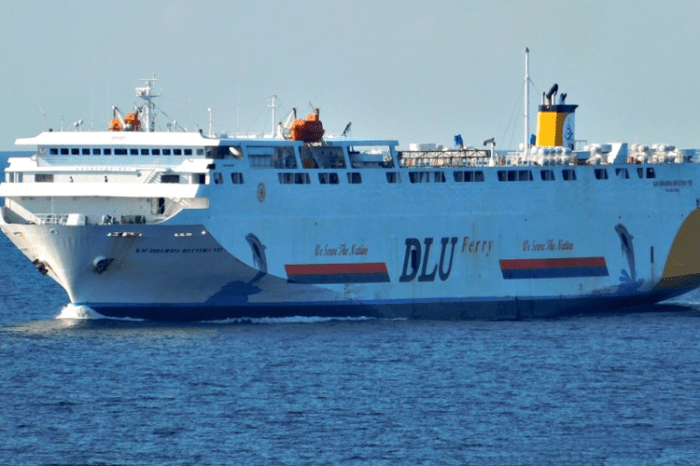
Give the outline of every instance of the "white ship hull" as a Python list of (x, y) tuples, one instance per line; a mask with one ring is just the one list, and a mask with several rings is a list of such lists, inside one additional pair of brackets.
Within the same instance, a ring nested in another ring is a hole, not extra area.
[[(212, 201), (211, 207), (182, 217), (199, 217), (201, 223), (179, 224), (177, 219), (158, 225), (1, 225), (12, 241), (32, 259), (39, 257), (50, 266), (49, 275), (67, 290), (71, 301), (110, 316), (174, 320), (197, 320), (271, 316), (318, 315), (453, 319), (472, 318), (517, 318), (602, 310), (654, 302), (683, 293), (698, 286), (697, 228), (700, 224), (694, 178), (696, 165), (656, 165), (656, 179), (606, 180), (610, 189), (602, 190), (590, 167), (576, 167), (578, 188), (573, 194), (564, 180), (551, 183), (504, 183), (489, 179), (478, 187), (428, 183), (418, 196), (413, 185), (391, 187), (395, 190), (365, 189), (350, 199), (339, 197), (319, 204), (325, 186), (309, 187), (293, 195), (268, 189), (264, 203), (259, 202), (252, 187), (239, 195), (235, 210)], [(113, 260), (104, 272), (96, 274), (93, 261), (100, 256)], [(658, 186), (658, 180), (687, 180), (679, 190)], [(626, 250), (619, 232), (621, 226), (628, 232), (631, 250)], [(253, 234), (259, 243), (258, 263), (250, 242)], [(695, 243), (689, 252), (685, 246), (689, 239)]]

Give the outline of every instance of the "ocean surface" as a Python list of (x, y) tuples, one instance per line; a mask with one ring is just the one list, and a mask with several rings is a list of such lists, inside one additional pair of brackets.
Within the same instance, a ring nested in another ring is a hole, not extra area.
[(61, 465), (219, 464), (270, 465), (697, 465), (700, 443), (700, 294), (695, 293), (640, 312), (577, 316), (557, 319), (507, 322), (461, 322), (291, 319), (282, 321), (176, 324), (100, 319), (82, 309), (66, 306), (67, 294), (51, 280), (43, 276), (0, 234), (0, 273), (3, 283), (0, 305), (0, 464)]

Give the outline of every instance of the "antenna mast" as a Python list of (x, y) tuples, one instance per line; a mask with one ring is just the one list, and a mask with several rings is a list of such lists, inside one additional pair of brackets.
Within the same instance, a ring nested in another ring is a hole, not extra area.
[(161, 96), (158, 94), (151, 94), (152, 85), (156, 80), (154, 73), (152, 78), (144, 79), (139, 79), (147, 84), (145, 87), (136, 88), (136, 95), (146, 101), (144, 112), (144, 116), (146, 132), (153, 132), (155, 124), (155, 116), (154, 105), (152, 102), (152, 98)]
[(274, 138), (275, 133), (276, 121), (276, 116), (275, 112), (277, 107), (278, 107), (278, 103), (276, 95), (272, 95), (270, 99), (270, 104), (267, 106), (271, 108), (271, 130), (270, 137)]
[(529, 80), (530, 82), (529, 73), (529, 48), (526, 47), (524, 50), (525, 56), (525, 70), (524, 93), (524, 155), (528, 156), (530, 151), (529, 144), (529, 116), (528, 112), (529, 104)]

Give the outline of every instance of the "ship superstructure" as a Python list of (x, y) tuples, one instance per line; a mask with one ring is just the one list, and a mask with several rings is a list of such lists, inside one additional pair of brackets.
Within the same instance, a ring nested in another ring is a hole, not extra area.
[(161, 320), (203, 320), (245, 317), (326, 316), (451, 319), (484, 318), (506, 319), (611, 309), (658, 302), (700, 286), (698, 165), (694, 150), (682, 150), (670, 145), (630, 145), (620, 142), (576, 147), (573, 106), (552, 89), (539, 106), (536, 137), (511, 154), (498, 154), (491, 148), (415, 146), (409, 151), (398, 151), (398, 141), (324, 136), (318, 112), (294, 123), (293, 139), (280, 129), (275, 137), (208, 137), (199, 132), (153, 132), (151, 80), (136, 92), (145, 99), (144, 107), (124, 117), (115, 109), (114, 132), (45, 132), (16, 144), (37, 147), (35, 156), (10, 159), (0, 191), (5, 200), (0, 227), (37, 269), (64, 286), (72, 303), (88, 306), (103, 315)]

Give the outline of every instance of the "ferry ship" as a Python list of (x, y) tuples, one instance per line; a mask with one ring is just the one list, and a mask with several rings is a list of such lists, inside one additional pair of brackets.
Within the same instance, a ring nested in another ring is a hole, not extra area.
[(117, 109), (109, 131), (42, 132), (35, 137), (16, 140), (17, 145), (37, 148), (34, 156), (10, 158), (0, 193), (6, 200), (0, 216), (0, 228), (39, 271), (64, 287), (71, 302), (110, 317), (179, 321), (301, 316), (442, 319), (515, 319), (612, 310), (660, 302), (700, 286), (700, 168), (694, 150), (616, 142), (576, 147), (574, 116), (576, 109), (553, 89), (538, 108), (536, 136), (514, 153), (496, 153), (492, 140), (477, 148), (465, 147), (459, 137), (451, 148), (415, 145), (401, 152), (397, 141), (325, 136), (318, 112), (283, 125), (270, 137), (233, 137), (196, 132), (154, 131), (153, 79), (136, 89), (144, 104), (123, 118)]

